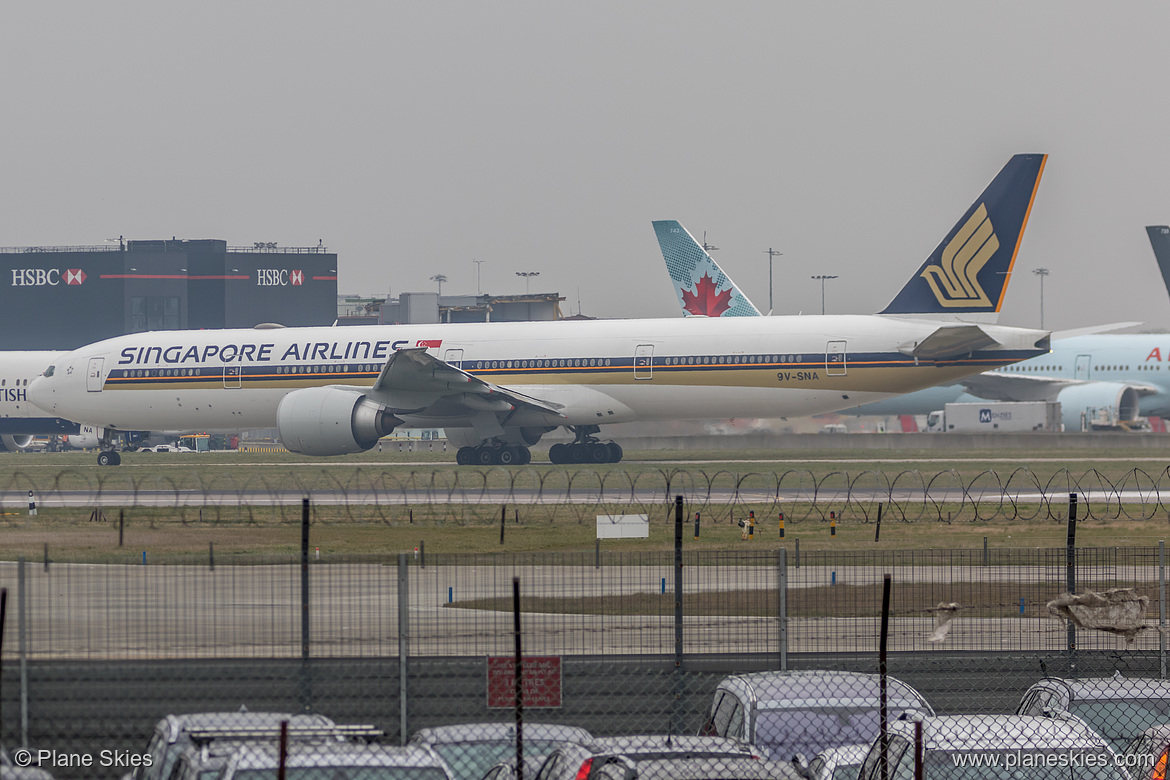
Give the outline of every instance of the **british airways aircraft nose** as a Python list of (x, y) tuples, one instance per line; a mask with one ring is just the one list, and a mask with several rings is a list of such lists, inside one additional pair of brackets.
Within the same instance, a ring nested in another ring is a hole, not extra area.
[(42, 410), (50, 412), (55, 412), (55, 394), (53, 390), (53, 375), (54, 367), (50, 367), (44, 374), (33, 379), (29, 384), (26, 391), (26, 396), (28, 400)]

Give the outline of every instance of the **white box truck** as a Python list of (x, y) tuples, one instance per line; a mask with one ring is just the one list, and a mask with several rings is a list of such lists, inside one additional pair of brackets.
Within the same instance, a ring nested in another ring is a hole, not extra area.
[(1057, 432), (1061, 431), (1061, 406), (1059, 402), (1024, 402), (947, 403), (943, 410), (933, 411), (927, 417), (927, 432), (956, 432), (969, 433), (992, 432), (1029, 432), (1034, 431)]

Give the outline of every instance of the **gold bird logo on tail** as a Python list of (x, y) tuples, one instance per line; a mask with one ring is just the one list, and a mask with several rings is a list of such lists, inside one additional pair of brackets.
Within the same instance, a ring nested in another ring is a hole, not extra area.
[(939, 264), (927, 267), (920, 275), (927, 281), (940, 305), (944, 307), (975, 307), (992, 305), (977, 279), (978, 273), (999, 248), (999, 243), (987, 213), (985, 205), (981, 204), (943, 250)]

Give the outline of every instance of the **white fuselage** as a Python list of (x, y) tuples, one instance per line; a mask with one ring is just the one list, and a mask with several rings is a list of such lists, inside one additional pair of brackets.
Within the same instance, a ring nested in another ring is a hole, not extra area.
[[(50, 375), (34, 381), (28, 397), (50, 412), (93, 425), (123, 430), (233, 430), (275, 426), (280, 399), (298, 389), (327, 385), (369, 391), (394, 349), (425, 346), (428, 353), (480, 379), (561, 407), (562, 418), (549, 415), (511, 424), (581, 425), (650, 420), (769, 417), (822, 413), (916, 390), (1041, 354), (1041, 331), (983, 326), (1000, 344), (944, 362), (916, 361), (906, 353), (940, 326), (937, 321), (848, 315), (795, 317), (529, 322), (150, 332), (108, 339), (59, 357)], [(408, 425), (465, 425), (467, 420), (443, 418), (441, 409), (403, 418)]]

